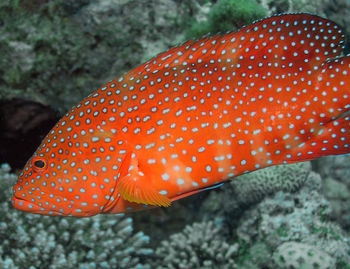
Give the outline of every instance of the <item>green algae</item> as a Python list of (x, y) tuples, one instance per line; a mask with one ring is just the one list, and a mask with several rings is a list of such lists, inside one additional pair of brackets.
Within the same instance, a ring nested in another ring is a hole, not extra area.
[(187, 37), (199, 37), (209, 33), (214, 34), (219, 32), (223, 32), (230, 31), (234, 29), (238, 29), (243, 26), (251, 23), (255, 20), (263, 18), (267, 15), (267, 11), (264, 7), (260, 5), (254, 0), (220, 0), (215, 4), (213, 5), (209, 12), (207, 21), (203, 22), (197, 22), (193, 24), (190, 28), (187, 33)]

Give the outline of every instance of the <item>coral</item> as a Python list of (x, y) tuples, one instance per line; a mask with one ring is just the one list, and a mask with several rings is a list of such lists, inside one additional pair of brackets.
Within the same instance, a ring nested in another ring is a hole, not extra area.
[(239, 204), (252, 204), (257, 202), (268, 195), (280, 191), (293, 192), (299, 189), (305, 182), (311, 170), (311, 166), (309, 162), (302, 163), (298, 163), (289, 165), (284, 165), (269, 167), (268, 168), (259, 170), (255, 172), (243, 175), (232, 180), (231, 185), (235, 191), (235, 198)]
[(323, 181), (323, 186), (322, 191), (325, 196), (330, 203), (333, 209), (332, 214), (332, 218), (338, 222), (343, 228), (349, 230), (350, 228), (350, 206), (349, 202), (350, 196), (350, 156), (333, 156), (329, 157), (325, 157), (321, 159), (314, 162), (314, 168), (322, 175)]
[[(14, 210), (9, 203), (10, 186), (16, 178), (7, 165), (0, 166), (0, 268), (229, 268), (274, 268), (295, 265), (307, 267), (314, 258), (323, 256), (322, 267), (343, 268), (350, 263), (349, 235), (330, 219), (335, 218), (346, 227), (350, 227), (350, 209), (348, 204), (349, 166), (345, 157), (338, 157), (331, 163), (320, 165), (324, 185), (319, 176), (311, 171), (310, 163), (273, 167), (238, 177), (218, 189), (199, 194), (202, 200), (192, 197), (177, 203), (178, 208), (162, 209), (145, 214), (141, 220), (148, 233), (156, 238), (157, 249), (151, 250), (148, 237), (141, 232), (135, 233), (132, 219), (120, 215), (106, 216), (102, 215), (87, 219), (59, 218), (27, 214)], [(349, 3), (344, 0), (277, 0), (244, 0), (235, 1), (229, 0), (210, 1), (202, 0), (142, 0), (138, 1), (44, 0), (0, 1), (0, 98), (22, 96), (53, 106), (62, 112), (100, 85), (173, 44), (183, 40), (183, 32), (186, 27), (190, 36), (235, 29), (251, 21), (276, 12), (306, 11), (329, 17), (344, 26), (349, 24)], [(192, 222), (195, 214), (200, 223), (191, 224), (181, 231), (169, 236), (175, 230), (180, 230), (184, 222)], [(312, 258), (305, 257), (302, 265), (301, 254), (314, 254)], [(332, 203), (326, 201), (320, 192), (325, 190), (325, 195)], [(303, 253), (294, 250), (298, 247), (307, 250)], [(151, 223), (150, 218), (160, 220)]]
[(317, 253), (320, 248), (331, 257), (330, 264), (350, 264), (350, 242), (347, 234), (335, 223), (328, 220), (332, 210), (329, 203), (325, 200), (321, 194), (321, 177), (317, 174), (311, 171), (304, 185), (299, 191), (294, 193), (280, 192), (276, 193), (273, 197), (265, 199), (254, 208), (244, 212), (237, 225), (238, 228), (233, 231), (243, 246), (245, 244), (248, 253), (250, 246), (257, 242), (264, 242), (272, 252), (286, 242), (298, 242), (314, 247), (313, 252)]
[[(148, 248), (148, 237), (140, 233), (133, 234), (132, 220), (118, 215), (108, 216), (98, 216), (87, 219), (78, 219), (40, 216), (19, 212), (9, 207), (9, 192), (0, 195), (4, 199), (0, 203), (0, 236), (2, 243), (0, 247), (0, 267), (19, 268), (31, 266), (35, 268), (62, 268), (71, 266), (81, 268), (245, 268), (253, 269), (262, 268), (284, 268), (289, 265), (303, 262), (298, 255), (289, 249), (294, 246), (306, 247), (308, 252), (316, 257), (321, 254), (324, 260), (321, 268), (337, 268), (350, 263), (350, 247), (348, 235), (341, 230), (337, 224), (329, 221), (331, 210), (330, 205), (321, 195), (321, 178), (315, 173), (310, 171), (310, 163), (266, 169), (271, 171), (260, 171), (250, 179), (254, 181), (258, 173), (262, 175), (259, 179), (267, 181), (262, 186), (268, 182), (278, 188), (258, 187), (265, 195), (258, 195), (253, 199), (247, 197), (243, 204), (254, 202), (256, 206), (248, 208), (240, 214), (229, 212), (229, 206), (222, 210), (224, 214), (215, 214), (209, 211), (207, 217), (215, 220), (189, 225), (181, 232), (165, 238), (154, 251)], [(0, 171), (1, 190), (9, 190), (8, 186), (16, 177), (9, 173), (10, 167), (2, 164)], [(292, 181), (292, 174), (297, 171), (307, 178), (294, 185), (283, 182), (281, 174)], [(260, 185), (251, 183), (248, 174), (238, 179), (241, 184), (247, 182), (252, 191)], [(218, 196), (220, 206), (228, 202), (228, 196)], [(312, 259), (304, 260), (305, 269), (311, 263)], [(275, 179), (269, 182), (268, 175), (272, 175)], [(230, 222), (237, 224), (233, 227), (226, 224)], [(197, 211), (206, 211), (205, 207)], [(272, 171), (279, 171), (275, 176)], [(236, 214), (237, 220), (231, 219)], [(250, 188), (245, 187), (245, 192)], [(236, 211), (237, 207), (230, 210)]]
[(255, 20), (266, 16), (267, 10), (256, 2), (255, 0), (220, 0), (212, 6), (207, 16), (208, 17), (207, 21), (200, 21), (193, 24), (188, 31), (186, 35), (188, 37), (192, 37), (194, 36), (199, 37), (205, 34), (210, 33), (214, 34), (220, 32), (224, 32), (229, 31), (234, 29), (238, 29), (245, 25), (250, 23)]
[(0, 1), (0, 98), (23, 97), (49, 105), (63, 112), (81, 100), (95, 89), (145, 60), (183, 39), (181, 34), (184, 25), (178, 22), (184, 17), (188, 16), (194, 10), (189, 6), (195, 0), (183, 1), (161, 0), (115, 1), (108, 0), (96, 1), (87, 0), (71, 1), (56, 0), (48, 1), (41, 0), (33, 1), (18, 0), (20, 1)]
[(309, 245), (292, 241), (281, 244), (275, 251), (273, 255), (273, 258), (276, 263), (281, 269), (288, 268), (308, 268), (331, 269), (336, 268), (334, 260), (330, 255), (323, 251), (319, 249)]
[(240, 213), (242, 209), (259, 202), (266, 197), (279, 191), (294, 192), (300, 188), (305, 182), (311, 170), (311, 166), (309, 162), (268, 167), (260, 170), (239, 176), (234, 178), (228, 183), (223, 186), (221, 192), (214, 192), (210, 193), (209, 197), (204, 204), (205, 212), (211, 212), (217, 216), (222, 214), (231, 216), (230, 218), (235, 219), (236, 215)]
[(192, 225), (184, 227), (186, 228), (181, 232), (170, 236), (169, 240), (164, 240), (156, 250), (157, 260), (153, 261), (155, 263), (154, 268), (181, 268), (185, 269), (190, 268), (202, 268), (206, 269), (213, 268), (230, 268), (235, 269), (236, 265), (233, 258), (237, 253), (237, 244), (230, 244), (226, 242), (220, 231), (220, 227), (213, 222), (209, 221), (210, 222), (195, 223)]
[(248, 24), (254, 20), (275, 14), (298, 12), (305, 12), (314, 14), (331, 19), (340, 25), (345, 28), (346, 36), (350, 34), (348, 29), (349, 21), (350, 3), (346, 0), (237, 0), (220, 0), (213, 4), (210, 1), (204, 5), (200, 6), (197, 10), (197, 16), (192, 16), (192, 22), (186, 33), (187, 39), (194, 36), (199, 37), (208, 33), (217, 33), (239, 28), (246, 24)]
[(24, 213), (13, 209), (10, 205), (9, 189), (5, 184), (12, 183), (16, 176), (9, 174), (9, 167), (3, 164), (0, 170), (1, 194), (2, 200), (0, 204), (0, 268), (7, 268), (105, 268), (149, 268), (149, 266), (141, 264), (143, 259), (154, 252), (148, 247), (149, 237), (140, 232), (134, 234), (131, 218), (120, 215), (100, 215), (90, 218), (83, 219), (52, 217)]
[[(322, 256), (322, 263), (320, 268), (343, 268), (342, 266), (350, 263), (350, 238), (338, 225), (330, 220), (332, 209), (321, 193), (322, 186), (320, 176), (311, 170), (310, 162), (290, 165), (272, 167), (242, 176), (234, 179), (220, 190), (212, 191), (204, 205), (197, 210), (195, 214), (202, 215), (202, 222), (187, 226), (184, 230), (171, 236), (160, 244), (155, 251), (156, 255), (149, 263), (152, 268), (247, 268), (251, 269), (266, 268), (315, 268), (309, 265), (318, 265), (313, 261)], [(292, 249), (293, 246), (302, 247), (308, 251), (302, 254), (314, 256), (308, 259)], [(297, 263), (302, 267), (291, 267)]]
[(241, 27), (246, 24), (248, 24), (255, 20), (266, 16), (266, 10), (259, 5), (257, 3), (255, 0), (219, 0), (213, 7), (209, 14), (209, 20), (212, 26), (212, 28), (222, 32), (232, 30), (233, 26), (237, 27)]
[(348, 26), (350, 21), (349, 17), (350, 11), (350, 2), (347, 0), (334, 0), (332, 1), (327, 1), (324, 6), (325, 6), (325, 13), (328, 18), (338, 23), (344, 27), (346, 31), (346, 36), (349, 36), (350, 30), (347, 26)]
[(330, 0), (275, 0), (260, 0), (261, 5), (268, 9), (270, 15), (275, 14), (281, 13), (302, 12), (307, 12), (317, 14), (322, 16), (323, 15), (324, 17), (324, 7), (326, 3), (330, 2)]
[(11, 168), (7, 163), (2, 163), (4, 164), (0, 164), (0, 191), (8, 191), (7, 195), (0, 195), (0, 202), (6, 201), (6, 200), (9, 196), (10, 188), (15, 181), (16, 181), (17, 177), (15, 174), (11, 173), (10, 174)]

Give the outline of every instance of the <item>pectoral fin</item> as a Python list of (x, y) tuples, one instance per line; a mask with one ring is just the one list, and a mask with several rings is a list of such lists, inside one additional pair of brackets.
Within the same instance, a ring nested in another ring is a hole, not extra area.
[(130, 164), (127, 175), (120, 178), (117, 184), (117, 188), (122, 198), (130, 202), (134, 202), (139, 203), (150, 205), (167, 207), (171, 205), (171, 200), (164, 195), (160, 194), (147, 178), (142, 171), (141, 172), (138, 166), (138, 162), (136, 156), (130, 160)]

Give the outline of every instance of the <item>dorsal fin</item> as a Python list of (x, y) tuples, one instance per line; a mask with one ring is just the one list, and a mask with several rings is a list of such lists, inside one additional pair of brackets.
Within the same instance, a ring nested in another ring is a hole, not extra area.
[(271, 60), (278, 58), (278, 60), (283, 59), (292, 60), (301, 67), (305, 65), (312, 68), (328, 59), (339, 55), (343, 51), (344, 35), (340, 27), (333, 22), (314, 15), (303, 13), (298, 14), (285, 14), (273, 16), (256, 22), (246, 27), (241, 28), (238, 32), (230, 32), (226, 34), (218, 34), (211, 37), (207, 36), (197, 40), (191, 40), (172, 48), (165, 52), (161, 53), (144, 64), (133, 70), (130, 76), (139, 75), (149, 72), (156, 72), (163, 68), (172, 68), (181, 65), (185, 65), (194, 64), (202, 62), (210, 62), (210, 60), (233, 61), (237, 59), (250, 58), (254, 60), (265, 56)]

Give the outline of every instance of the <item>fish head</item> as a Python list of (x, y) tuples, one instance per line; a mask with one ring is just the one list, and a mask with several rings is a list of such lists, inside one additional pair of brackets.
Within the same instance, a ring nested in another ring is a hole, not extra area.
[[(85, 134), (83, 129), (76, 128), (73, 130), (74, 121), (69, 122), (66, 115), (60, 121), (51, 131), (46, 137), (33, 155), (26, 164), (13, 188), (13, 193), (12, 204), (16, 209), (27, 212), (48, 215), (74, 216), (81, 217), (92, 216), (103, 212), (104, 207), (110, 202), (116, 202), (118, 197), (113, 197), (116, 178), (116, 170), (110, 177), (103, 172), (105, 166), (101, 165), (102, 161), (108, 162), (111, 156), (101, 153), (101, 146), (88, 144), (87, 141), (91, 141), (91, 136), (99, 135), (93, 132)], [(112, 172), (113, 169), (108, 169)]]

